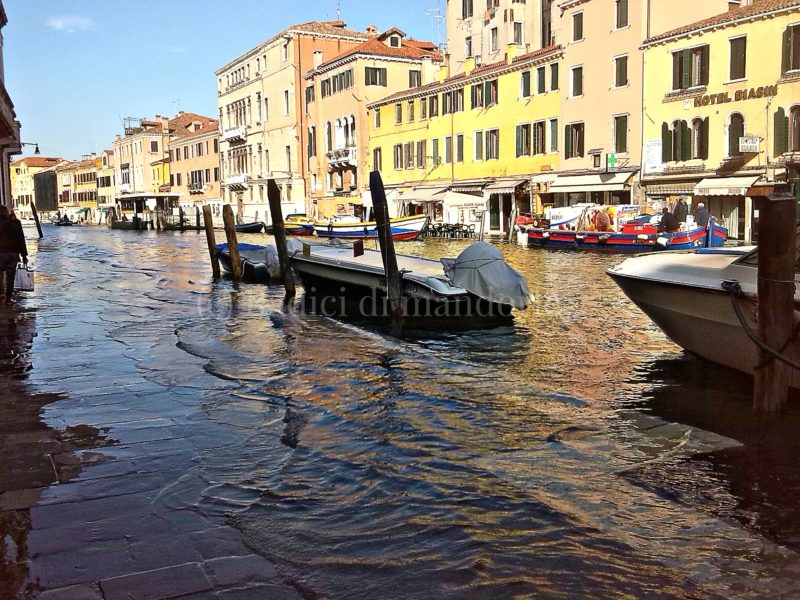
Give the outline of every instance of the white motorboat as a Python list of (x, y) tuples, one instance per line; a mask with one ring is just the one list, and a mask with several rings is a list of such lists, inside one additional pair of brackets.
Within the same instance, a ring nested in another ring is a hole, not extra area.
[[(734, 248), (710, 248), (687, 252), (660, 252), (631, 258), (606, 271), (630, 299), (655, 322), (670, 339), (689, 352), (711, 361), (752, 375), (759, 362), (759, 349), (748, 336), (734, 308), (734, 302), (738, 303), (742, 314), (751, 329), (757, 330), (758, 295), (757, 284), (758, 260), (757, 249), (753, 246)], [(800, 344), (796, 340), (782, 353), (791, 360), (800, 363)], [(800, 324), (800, 296), (797, 285), (800, 281), (800, 272), (795, 271), (795, 322)], [(791, 386), (800, 389), (800, 372), (793, 370)], [(737, 282), (742, 293), (735, 297), (730, 293), (731, 282)]]
[[(499, 251), (488, 243), (479, 242), (468, 247), (457, 259), (434, 260), (401, 254), (396, 255), (402, 283), (402, 299), (405, 315), (417, 318), (456, 318), (469, 320), (487, 318), (510, 317), (513, 308), (524, 309), (531, 303), (531, 296), (523, 277), (505, 263)], [(306, 292), (324, 292), (348, 302), (359, 301), (358, 316), (383, 316), (387, 286), (382, 258), (380, 251), (366, 249), (356, 251), (353, 245), (340, 242), (329, 243), (291, 238), (288, 242), (292, 266), (303, 281)]]

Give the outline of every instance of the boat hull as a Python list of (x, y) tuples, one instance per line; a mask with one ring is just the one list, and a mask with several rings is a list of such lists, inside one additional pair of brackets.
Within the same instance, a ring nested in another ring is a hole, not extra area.
[[(319, 238), (358, 239), (377, 239), (377, 223), (373, 222), (349, 223), (325, 222), (314, 222), (314, 230)], [(397, 241), (407, 241), (417, 239), (428, 223), (428, 216), (412, 216), (399, 218), (390, 220), (392, 238)]]
[[(267, 283), (270, 279), (270, 275), (265, 260), (260, 257), (265, 250), (263, 246), (252, 245), (248, 244), (239, 244), (240, 258), (242, 269), (242, 280), (247, 282), (258, 283)], [(216, 247), (218, 261), (227, 275), (231, 275), (233, 271), (231, 259), (227, 244), (221, 244)]]
[(251, 223), (235, 225), (235, 229), (237, 233), (260, 233), (264, 230), (264, 225), (261, 221), (256, 223)]
[(715, 224), (708, 231), (704, 228), (671, 233), (637, 233), (596, 232), (533, 228), (528, 230), (528, 245), (534, 247), (543, 247), (563, 249), (590, 250), (601, 250), (615, 252), (650, 252), (658, 250), (687, 250), (708, 247), (718, 247), (723, 245), (727, 238), (727, 229)]

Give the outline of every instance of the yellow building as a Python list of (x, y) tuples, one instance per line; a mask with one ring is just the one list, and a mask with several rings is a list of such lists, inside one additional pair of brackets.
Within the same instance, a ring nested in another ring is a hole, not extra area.
[(10, 163), (10, 182), (12, 201), (10, 206), (20, 218), (30, 218), (32, 214), (31, 204), (36, 202), (34, 183), (34, 175), (46, 169), (51, 168), (60, 162), (61, 158), (53, 158), (34, 156), (15, 160)]
[(758, 180), (778, 181), (797, 180), (800, 167), (800, 0), (755, 0), (752, 4), (649, 38), (644, 45), (645, 54), (643, 180), (648, 200), (661, 200), (671, 204), (679, 194), (688, 195), (693, 210), (702, 201), (714, 216), (724, 219), (732, 239), (753, 240), (755, 214), (747, 190)]
[(437, 82), (393, 95), (370, 105), (370, 153), (372, 169), (380, 171), (385, 185), (409, 213), (436, 207), (432, 216), (451, 222), (476, 223), (485, 215), (462, 196), (451, 201), (444, 197), (446, 192), (474, 195), (479, 202), (488, 203), (488, 226), (490, 231), (506, 233), (514, 210), (528, 212), (537, 192), (559, 167), (558, 137), (559, 123), (559, 83), (556, 64), (562, 55), (561, 47), (550, 47), (515, 57), (517, 46), (510, 44), (504, 61), (476, 67), (473, 60), (467, 60), (464, 72)]
[(73, 176), (74, 182), (73, 201), (77, 208), (75, 212), (75, 217), (79, 220), (83, 220), (89, 222), (93, 222), (97, 211), (97, 172), (101, 162), (93, 153), (90, 157), (84, 158), (77, 163)]

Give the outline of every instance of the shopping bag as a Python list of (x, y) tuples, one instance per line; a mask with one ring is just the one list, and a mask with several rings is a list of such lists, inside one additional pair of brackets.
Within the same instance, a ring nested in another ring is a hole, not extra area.
[(18, 265), (15, 276), (14, 289), (21, 291), (34, 291), (34, 270), (26, 265)]

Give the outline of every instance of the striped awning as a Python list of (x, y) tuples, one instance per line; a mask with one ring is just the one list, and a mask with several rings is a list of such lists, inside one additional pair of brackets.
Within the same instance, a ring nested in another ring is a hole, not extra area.
[(463, 193), (480, 192), (489, 184), (490, 180), (481, 179), (479, 180), (467, 180), (454, 182), (450, 185), (449, 190), (454, 192)]
[(651, 196), (664, 196), (685, 194), (689, 195), (693, 194), (694, 189), (696, 182), (667, 182), (663, 183), (654, 183), (652, 184), (644, 183), (646, 195)]
[(519, 186), (528, 183), (529, 179), (510, 179), (508, 180), (498, 180), (487, 186), (484, 191), (493, 194), (514, 193)]

